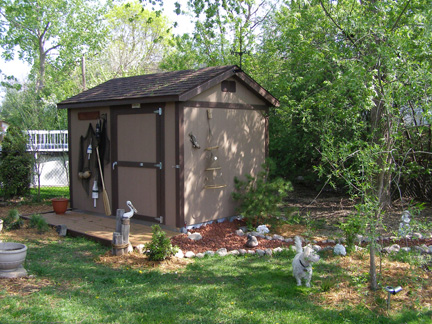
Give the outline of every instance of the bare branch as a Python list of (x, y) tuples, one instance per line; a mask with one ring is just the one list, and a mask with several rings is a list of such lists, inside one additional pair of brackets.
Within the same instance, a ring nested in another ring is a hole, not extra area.
[(401, 18), (406, 11), (411, 1), (412, 0), (408, 0), (404, 8), (400, 14), (392, 27), (391, 32), (393, 32), (396, 28)]

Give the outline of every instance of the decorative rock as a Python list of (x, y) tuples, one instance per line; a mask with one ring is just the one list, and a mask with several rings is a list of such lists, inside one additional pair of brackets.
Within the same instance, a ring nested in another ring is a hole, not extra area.
[(241, 229), (237, 229), (239, 230), (236, 230), (235, 234), (236, 232), (236, 235), (240, 236), (244, 236), (245, 234)]
[(293, 245), (291, 245), (289, 249), (294, 252), (297, 252), (296, 249), (297, 248)]
[(237, 250), (232, 250), (228, 252), (228, 255), (238, 255), (241, 253)]
[(179, 250), (174, 256), (178, 258), (184, 258), (184, 254), (182, 250), (180, 248)]
[(246, 246), (249, 247), (254, 247), (258, 246), (258, 241), (256, 237), (250, 234), (249, 234), (247, 239)]
[(57, 225), (56, 228), (56, 232), (57, 232), (59, 236), (66, 236), (67, 234), (67, 226), (65, 225)]
[(332, 251), (333, 249), (333, 247), (331, 246), (327, 246), (323, 248), (322, 251)]
[(247, 250), (247, 254), (255, 255), (254, 254), (256, 253), (255, 250)]
[(260, 235), (260, 233), (253, 231), (249, 233), (251, 235), (256, 237)]
[(240, 249), (237, 251), (241, 254), (239, 255), (244, 255), (248, 252), (244, 249)]
[(227, 255), (227, 249), (225, 248), (221, 248), (217, 250), (216, 253), (217, 254), (220, 256), (222, 256), (222, 257)]
[(143, 244), (139, 244), (135, 247), (135, 251), (140, 254), (143, 254), (145, 245)]
[(238, 229), (243, 231), (243, 233), (247, 233), (248, 231), (248, 230), (247, 226), (243, 226)]
[(422, 239), (423, 237), (424, 236), (420, 233), (417, 232), (413, 233), (412, 232), (412, 237), (416, 239)]
[(428, 247), (428, 253), (432, 254), (432, 245), (431, 245), (429, 246)]
[(284, 237), (280, 235), (274, 234), (273, 237), (274, 241), (275, 240), (283, 241), (284, 239)]
[(203, 254), (210, 256), (214, 256), (215, 254), (215, 252), (213, 251), (207, 251)]
[(268, 248), (266, 249), (265, 250), (265, 255), (270, 256), (272, 256), (273, 252), (272, 249)]
[(258, 249), (255, 251), (257, 255), (262, 256), (266, 255), (265, 254), (265, 251), (260, 249)]
[(331, 239), (328, 239), (324, 242), (329, 243), (333, 244), (336, 243), (335, 240)]
[(283, 251), (284, 250), (280, 247), (277, 247), (273, 249), (273, 253), (279, 253)]
[(191, 251), (187, 251), (185, 254), (185, 258), (191, 258), (195, 257), (195, 253)]
[(203, 253), (198, 253), (197, 252), (196, 257), (201, 259), (204, 258), (205, 254)]
[(293, 240), (292, 238), (288, 238), (284, 240), (286, 243), (290, 243), (294, 241)]
[(322, 250), (321, 246), (314, 244), (316, 245), (312, 245), (312, 247), (314, 251), (318, 252)]
[(273, 240), (273, 237), (268, 235), (267, 235), (263, 237), (267, 240)]
[(127, 252), (128, 253), (132, 253), (133, 251), (133, 247), (131, 243), (128, 243)]
[(356, 250), (354, 251), (363, 251), (366, 249), (359, 246), (355, 245), (354, 249)]
[(384, 253), (388, 253), (388, 254), (392, 253), (396, 253), (400, 251), (400, 246), (398, 244), (394, 244), (388, 247), (383, 248), (382, 250)]
[(344, 246), (340, 244), (336, 244), (334, 247), (333, 251), (335, 255), (340, 255), (345, 256), (346, 254), (346, 250)]
[(400, 251), (407, 252), (407, 253), (411, 251), (411, 248), (409, 247), (402, 247), (400, 250)]
[(196, 233), (189, 234), (188, 237), (188, 238), (192, 240), (197, 241), (202, 239), (202, 237), (200, 233), (196, 232)]
[(258, 233), (263, 234), (269, 233), (270, 231), (267, 227), (266, 225), (259, 225), (256, 230)]
[(420, 246), (414, 246), (412, 249), (415, 251), (417, 251), (421, 253), (421, 254), (425, 254), (429, 252), (428, 248), (424, 245)]

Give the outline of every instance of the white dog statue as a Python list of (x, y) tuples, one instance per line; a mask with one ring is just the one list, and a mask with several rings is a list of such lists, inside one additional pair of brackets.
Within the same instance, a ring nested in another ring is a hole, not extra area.
[(320, 257), (315, 252), (311, 246), (309, 245), (302, 249), (302, 243), (300, 237), (296, 236), (295, 239), (295, 245), (297, 253), (292, 262), (293, 274), (296, 279), (298, 287), (302, 285), (302, 279), (305, 279), (306, 283), (306, 287), (310, 287), (310, 283), (312, 275), (313, 270), (312, 269), (312, 263), (319, 261)]

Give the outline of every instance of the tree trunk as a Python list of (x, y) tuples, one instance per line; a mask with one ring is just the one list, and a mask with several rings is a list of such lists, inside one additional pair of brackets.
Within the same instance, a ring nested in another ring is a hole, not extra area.
[(375, 239), (373, 236), (373, 239), (370, 244), (370, 287), (372, 290), (376, 290), (378, 289), (377, 280), (376, 270), (375, 255)]

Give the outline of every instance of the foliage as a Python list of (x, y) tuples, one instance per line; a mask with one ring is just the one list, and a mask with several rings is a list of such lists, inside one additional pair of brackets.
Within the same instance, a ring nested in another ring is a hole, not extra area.
[(249, 174), (245, 175), (246, 180), (243, 181), (236, 177), (234, 178), (235, 190), (232, 194), (233, 199), (240, 203), (237, 211), (243, 216), (250, 227), (255, 227), (261, 224), (265, 224), (271, 220), (271, 218), (276, 217), (279, 213), (280, 206), (284, 199), (293, 188), (291, 183), (279, 178), (272, 180), (268, 180), (268, 169), (266, 165), (263, 165), (263, 170), (258, 173), (256, 177), (254, 177)]
[(20, 217), (19, 213), (17, 209), (11, 209), (6, 217), (3, 219), (4, 223), (4, 227), (8, 230), (18, 229), (22, 227), (23, 225), (23, 221)]
[(46, 220), (39, 214), (32, 214), (29, 221), (29, 227), (31, 228), (35, 228), (40, 232), (45, 232), (49, 230), (49, 226)]
[(178, 251), (178, 247), (172, 245), (170, 239), (167, 237), (165, 232), (161, 229), (159, 225), (156, 224), (152, 226), (152, 238), (149, 243), (145, 244), (145, 248), (146, 252), (145, 253), (149, 258), (149, 260), (156, 261), (161, 261), (174, 255)]
[(6, 197), (9, 198), (16, 196), (25, 196), (29, 193), (31, 169), (31, 159), (26, 150), (26, 139), (23, 132), (19, 128), (12, 125), (10, 126), (2, 144), (2, 153), (0, 163), (0, 179), (2, 183), (4, 192)]
[(200, 66), (209, 66), (235, 64), (239, 65), (239, 53), (242, 52), (241, 57), (247, 53), (243, 59), (242, 69), (254, 69), (249, 62), (250, 56), (255, 50), (257, 36), (264, 21), (268, 14), (273, 8), (271, 1), (265, 0), (258, 1), (252, 0), (245, 1), (239, 0), (216, 1), (206, 0), (188, 0), (188, 10), (183, 11), (195, 22), (194, 31), (189, 35), (174, 36), (173, 41), (175, 49), (166, 54), (160, 66), (166, 70), (172, 70), (188, 68), (196, 68)]
[(113, 78), (131, 76), (156, 72), (158, 63), (161, 59), (163, 54), (168, 51), (171, 34), (167, 18), (158, 11), (151, 11), (142, 7), (138, 0), (136, 0), (112, 6), (114, 7), (104, 16), (108, 31), (106, 39), (104, 43), (104, 51), (88, 60), (88, 82), (91, 87)]
[(344, 233), (346, 241), (346, 250), (349, 254), (354, 251), (355, 243), (355, 239), (358, 234), (363, 234), (365, 230), (366, 223), (364, 222), (366, 221), (361, 213), (352, 213), (338, 226)]
[[(36, 91), (44, 90), (47, 80), (47, 75), (54, 77), (50, 69), (57, 72), (61, 72), (66, 76), (75, 65), (75, 61), (83, 55), (86, 50), (92, 50), (98, 48), (100, 39), (103, 38), (103, 25), (100, 17), (104, 10), (98, 1), (92, 1), (74, 0), (70, 1), (62, 0), (51, 0), (45, 1), (27, 0), (23, 1), (3, 0), (0, 9), (3, 23), (0, 35), (0, 43), (4, 51), (2, 55), (7, 60), (13, 59), (16, 50), (20, 59), (24, 60), (32, 66), (33, 70), (32, 75), (36, 75)], [(58, 78), (52, 81), (58, 82)]]

